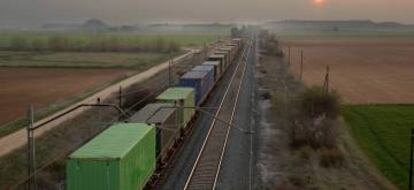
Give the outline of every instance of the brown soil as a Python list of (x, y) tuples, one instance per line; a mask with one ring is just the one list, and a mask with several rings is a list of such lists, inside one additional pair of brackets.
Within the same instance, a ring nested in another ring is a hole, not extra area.
[(0, 68), (0, 82), (1, 86), (0, 95), (0, 125), (14, 120), (24, 116), (29, 104), (33, 104), (37, 108), (41, 108), (53, 104), (58, 104), (70, 98), (75, 97), (88, 90), (100, 87), (126, 75), (128, 71), (117, 69), (118, 70), (104, 69), (48, 69), (18, 68)]
[[(291, 67), (295, 75), (298, 76), (300, 72), (300, 51), (303, 50), (304, 54), (304, 82), (308, 85), (322, 85), (327, 64), (330, 66), (331, 73), (330, 77), (331, 87), (337, 90), (343, 97), (345, 103), (357, 104), (374, 103), (414, 103), (414, 76), (412, 72), (414, 69), (414, 45), (411, 41), (401, 42), (367, 41), (358, 42), (354, 41), (327, 41), (296, 41), (291, 44), (292, 65)], [(287, 46), (283, 48), (287, 53)]]

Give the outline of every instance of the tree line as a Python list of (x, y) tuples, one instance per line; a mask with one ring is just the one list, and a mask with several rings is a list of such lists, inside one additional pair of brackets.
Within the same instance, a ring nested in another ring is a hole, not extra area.
[(179, 43), (160, 37), (154, 39), (147, 42), (130, 42), (115, 36), (102, 37), (85, 40), (71, 38), (63, 35), (57, 35), (53, 36), (50, 36), (46, 38), (36, 38), (32, 39), (28, 37), (20, 36), (12, 36), (7, 45), (1, 48), (2, 50), (15, 51), (49, 51), (82, 52), (147, 52), (168, 53), (180, 51), (181, 47)]

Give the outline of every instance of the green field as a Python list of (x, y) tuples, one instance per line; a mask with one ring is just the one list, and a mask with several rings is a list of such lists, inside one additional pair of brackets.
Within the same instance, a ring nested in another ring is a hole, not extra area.
[(170, 58), (179, 54), (180, 52), (168, 54), (169, 53), (149, 53), (107, 52), (32, 52), (0, 51), (0, 67), (48, 67), (71, 68), (131, 68), (141, 70), (147, 69), (156, 63), (160, 63)]
[(348, 126), (359, 143), (362, 148), (381, 171), (387, 177), (401, 189), (407, 189), (408, 185), (409, 158), (410, 154), (410, 132), (411, 128), (414, 128), (414, 105), (359, 105), (355, 106), (345, 106), (343, 110), (343, 115)]

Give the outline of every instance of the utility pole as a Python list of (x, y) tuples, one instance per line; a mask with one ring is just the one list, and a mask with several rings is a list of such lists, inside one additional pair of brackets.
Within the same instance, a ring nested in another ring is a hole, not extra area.
[(409, 178), (409, 190), (412, 190), (413, 188), (413, 161), (414, 149), (413, 151), (414, 143), (414, 129), (411, 129), (411, 133), (410, 137), (411, 141), (410, 148), (410, 160), (409, 164), (410, 162)]
[(303, 78), (303, 65), (304, 59), (303, 50), (301, 50), (301, 57), (300, 72), (300, 79), (302, 82)]
[(35, 149), (35, 143), (33, 126), (34, 124), (34, 110), (33, 105), (30, 105), (28, 111), (28, 121), (27, 130), (28, 148), (27, 152), (28, 164), (28, 175), (29, 179), (28, 184), (28, 189), (31, 190), (36, 190), (37, 183), (36, 180), (36, 168)]
[(170, 58), (168, 66), (168, 83), (171, 88), (172, 84), (172, 66), (173, 62), (172, 64), (173, 61), (170, 55)]
[(288, 62), (290, 66), (291, 63), (291, 46), (289, 43), (288, 48), (288, 60), (289, 58)]
[(324, 84), (324, 90), (327, 95), (329, 92), (329, 81), (330, 75), (329, 77), (330, 73), (330, 69), (329, 64), (326, 68), (326, 72)]
[(123, 109), (122, 108), (122, 86), (119, 86), (119, 95), (118, 100), (119, 98), (118, 102), (119, 100), (119, 106), (118, 104), (119, 108)]

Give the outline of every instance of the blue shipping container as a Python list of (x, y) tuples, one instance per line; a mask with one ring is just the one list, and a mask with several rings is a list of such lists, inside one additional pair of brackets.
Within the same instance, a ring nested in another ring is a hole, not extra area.
[(195, 89), (196, 99), (196, 105), (201, 105), (202, 101), (207, 94), (209, 90), (212, 86), (208, 86), (215, 83), (214, 82), (214, 74), (213, 72), (203, 71), (190, 71), (183, 75), (180, 79), (179, 86), (184, 87), (192, 87)]
[[(216, 67), (213, 65), (200, 65), (195, 67), (191, 70), (194, 71), (204, 71), (213, 72), (214, 78), (214, 80), (217, 80), (218, 78), (218, 74), (216, 70)], [(215, 84), (209, 84), (210, 87), (214, 85)]]
[(218, 78), (221, 77), (221, 76), (223, 73), (222, 67), (219, 61), (207, 61), (202, 64), (203, 65), (210, 65), (214, 66), (217, 74)]

